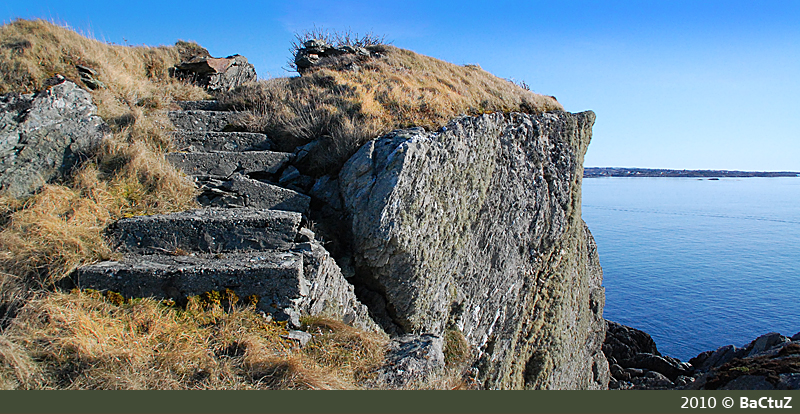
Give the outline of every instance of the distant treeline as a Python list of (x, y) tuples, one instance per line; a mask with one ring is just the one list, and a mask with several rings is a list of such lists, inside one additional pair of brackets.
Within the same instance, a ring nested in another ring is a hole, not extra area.
[(712, 170), (680, 170), (658, 169), (630, 168), (588, 167), (584, 169), (584, 178), (611, 177), (697, 177), (720, 178), (749, 177), (800, 177), (800, 172), (786, 172), (788, 171), (776, 172), (742, 171)]

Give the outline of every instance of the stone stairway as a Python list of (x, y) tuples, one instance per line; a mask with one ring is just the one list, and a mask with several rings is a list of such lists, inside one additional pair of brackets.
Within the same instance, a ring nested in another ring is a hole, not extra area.
[(198, 200), (202, 205), (217, 207), (251, 207), (263, 209), (274, 209), (307, 213), (310, 201), (309, 197), (294, 190), (275, 185), (282, 179), (281, 173), (296, 170), (289, 165), (294, 159), (294, 154), (269, 151), (273, 144), (265, 134), (233, 131), (237, 113), (218, 110), (214, 101), (190, 101), (181, 103), (182, 110), (169, 112), (169, 117), (178, 130), (172, 134), (179, 152), (168, 154), (167, 159), (194, 179), (202, 193)]
[(190, 176), (201, 191), (198, 201), (205, 208), (175, 213), (121, 219), (108, 228), (108, 237), (116, 251), (122, 253), (122, 260), (102, 262), (79, 268), (71, 278), (72, 286), (117, 292), (126, 297), (156, 297), (183, 303), (190, 297), (208, 292), (232, 290), (237, 296), (256, 298), (256, 308), (277, 320), (286, 320), (298, 327), (300, 314), (324, 315), (367, 330), (380, 331), (354, 293), (353, 286), (345, 279), (337, 265), (311, 231), (303, 226), (311, 198), (298, 191), (278, 185), (299, 174), (291, 164), (294, 154), (269, 151), (273, 144), (266, 135), (234, 131), (236, 113), (221, 111), (214, 101), (180, 102), (181, 110), (169, 112), (169, 116), (177, 129), (173, 137), (180, 152), (167, 154), (167, 159)]

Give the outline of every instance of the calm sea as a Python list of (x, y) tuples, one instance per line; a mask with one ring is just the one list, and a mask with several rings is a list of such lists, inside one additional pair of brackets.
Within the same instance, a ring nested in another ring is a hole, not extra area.
[(701, 352), (729, 344), (740, 346), (762, 334), (774, 331), (790, 336), (800, 331), (800, 178), (751, 178), (714, 180), (682, 178), (588, 178), (583, 180), (583, 217), (597, 241), (606, 290), (605, 318), (643, 330), (653, 337), (662, 353), (686, 361)]

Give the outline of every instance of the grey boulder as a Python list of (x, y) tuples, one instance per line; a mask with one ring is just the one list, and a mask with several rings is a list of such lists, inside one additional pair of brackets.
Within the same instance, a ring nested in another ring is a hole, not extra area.
[(400, 389), (412, 386), (422, 388), (428, 380), (442, 373), (445, 367), (442, 338), (429, 334), (419, 335), (410, 334), (393, 338), (386, 353), (385, 362), (378, 372), (378, 383), (380, 387)]
[(0, 97), (0, 191), (12, 197), (23, 197), (33, 194), (44, 184), (55, 179), (65, 178), (80, 162), (91, 154), (110, 133), (109, 128), (96, 113), (97, 108), (92, 102), (90, 94), (73, 83), (60, 78), (55, 80), (55, 84), (33, 95), (6, 94)]
[(442, 335), (448, 324), (461, 331), (475, 351), (480, 381), (485, 388), (528, 388), (561, 389), (605, 388), (608, 368), (601, 350), (604, 337), (602, 273), (593, 240), (580, 217), (580, 191), (583, 157), (591, 136), (595, 113), (493, 114), (455, 119), (437, 133), (417, 128), (399, 130), (365, 144), (345, 165), (339, 175), (343, 203), (351, 218), (357, 272), (365, 286), (385, 301), (385, 309), (371, 309), (389, 332)]

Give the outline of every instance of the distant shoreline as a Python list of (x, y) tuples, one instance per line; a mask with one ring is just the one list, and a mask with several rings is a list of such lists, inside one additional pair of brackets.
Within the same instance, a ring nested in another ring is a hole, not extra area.
[(769, 178), (782, 177), (800, 177), (800, 172), (792, 172), (786, 171), (776, 172), (742, 171), (716, 170), (678, 170), (662, 169), (628, 168), (592, 167), (584, 168), (584, 178), (619, 177), (675, 177), (698, 178), (740, 178), (763, 177)]

